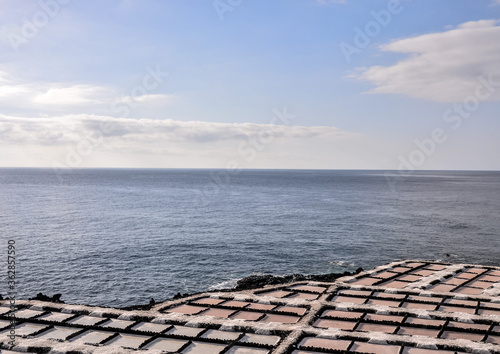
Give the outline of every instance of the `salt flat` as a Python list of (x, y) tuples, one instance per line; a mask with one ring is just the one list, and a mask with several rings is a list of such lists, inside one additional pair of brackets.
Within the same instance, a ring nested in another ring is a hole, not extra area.
[[(342, 277), (333, 282), (311, 282), (305, 281), (244, 291), (208, 292), (157, 304), (149, 311), (132, 311), (109, 308), (51, 303), (38, 301), (18, 301), (16, 336), (18, 344), (10, 349), (7, 336), (10, 330), (7, 313), (0, 311), (0, 343), (3, 352), (60, 353), (127, 353), (144, 351), (152, 353), (215, 353), (258, 354), (262, 353), (305, 354), (345, 352), (410, 354), (429, 353), (500, 353), (500, 267), (406, 260), (388, 264), (351, 276)], [(8, 307), (7, 301), (1, 301), (1, 307)]]

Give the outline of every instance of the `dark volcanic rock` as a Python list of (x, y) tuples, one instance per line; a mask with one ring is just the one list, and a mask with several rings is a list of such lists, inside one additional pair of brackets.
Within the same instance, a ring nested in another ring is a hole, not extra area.
[(234, 290), (242, 290), (253, 289), (263, 287), (267, 285), (275, 285), (284, 284), (296, 281), (307, 280), (304, 276), (300, 274), (295, 274), (293, 275), (284, 276), (262, 275), (252, 275), (239, 280), (233, 289)]
[(60, 303), (64, 304), (64, 301), (60, 300), (62, 294), (56, 294), (51, 297), (47, 296), (42, 293), (38, 293), (36, 297), (28, 299), (31, 300), (35, 300), (51, 302), (56, 303)]
[(254, 289), (263, 287), (267, 285), (277, 285), (306, 280), (325, 282), (333, 282), (339, 277), (357, 274), (363, 270), (362, 268), (358, 268), (354, 273), (350, 272), (315, 275), (311, 275), (305, 276), (301, 274), (296, 274), (284, 276), (275, 276), (267, 274), (265, 275), (252, 275), (239, 280), (233, 289), (234, 291)]
[(156, 300), (155, 302), (154, 298), (151, 298), (148, 304), (142, 305), (135, 305), (124, 307), (118, 309), (130, 311), (136, 310), (140, 310), (145, 311), (150, 310), (155, 304), (156, 306)]

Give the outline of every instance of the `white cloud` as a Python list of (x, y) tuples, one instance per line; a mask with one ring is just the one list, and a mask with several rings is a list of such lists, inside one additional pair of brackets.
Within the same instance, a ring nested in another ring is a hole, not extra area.
[(113, 103), (122, 103), (134, 108), (141, 104), (146, 105), (155, 105), (170, 104), (176, 100), (176, 96), (163, 94), (150, 93), (139, 95), (123, 94), (113, 87), (86, 84), (35, 82), (23, 82), (16, 78), (11, 77), (5, 72), (0, 71), (0, 102), (4, 109), (7, 108), (14, 112), (17, 110), (32, 110), (46, 113), (55, 112), (62, 112), (73, 113), (82, 111), (89, 112), (96, 110), (109, 110)]
[[(0, 166), (51, 166), (55, 164), (73, 167), (128, 167), (225, 167), (229, 160), (235, 160), (244, 168), (352, 168), (372, 165), (378, 159), (368, 155), (367, 151), (374, 153), (375, 149), (366, 147), (366, 137), (333, 127), (319, 126), (314, 127), (244, 123), (217, 123), (213, 122), (140, 119), (130, 119), (88, 115), (71, 115), (41, 118), (16, 117), (0, 115)], [(77, 165), (71, 165), (75, 160), (74, 156), (78, 150), (91, 150), (89, 154), (82, 152)]]
[[(0, 166), (49, 167), (60, 166), (75, 167), (200, 168), (227, 168), (229, 161), (236, 162), (240, 168), (288, 168), (395, 169), (399, 163), (395, 156), (395, 152), (408, 150), (408, 144), (371, 138), (365, 135), (348, 132), (334, 127), (312, 126), (224, 123), (193, 121), (188, 122), (172, 120), (130, 119), (80, 114), (39, 118), (16, 117), (0, 115)], [(427, 163), (425, 169), (459, 169), (464, 167), (463, 162), (457, 156), (465, 157), (475, 169), (496, 169), (497, 160), (488, 158), (492, 148), (483, 135), (479, 137), (473, 135), (462, 140), (451, 141), (440, 154)]]
[(164, 103), (173, 102), (178, 98), (174, 95), (158, 94), (145, 94), (137, 97), (133, 97), (129, 95), (120, 97), (117, 101), (132, 105), (134, 102), (139, 103), (149, 103), (147, 104)]
[(0, 99), (2, 104), (12, 107), (25, 108), (37, 107), (39, 108), (46, 107), (51, 108), (86, 105), (93, 104), (102, 104), (108, 102), (117, 96), (116, 91), (109, 87), (85, 84), (59, 83), (33, 82), (24, 82), (10, 76), (4, 72), (0, 72)]
[(0, 115), (0, 136), (2, 141), (10, 143), (28, 142), (32, 144), (47, 144), (51, 145), (66, 144), (76, 144), (85, 136), (100, 134), (112, 145), (122, 140), (128, 143), (134, 142), (154, 146), (175, 143), (194, 143), (198, 144), (213, 143), (230, 140), (235, 141), (256, 136), (262, 133), (271, 133), (275, 139), (295, 139), (327, 137), (340, 139), (354, 136), (354, 134), (345, 132), (337, 128), (322, 126), (311, 127), (245, 123), (223, 123), (192, 121), (177, 121), (169, 119), (162, 120), (118, 118), (101, 116), (85, 115), (71, 115), (58, 117), (38, 118), (25, 118)]
[[(410, 54), (408, 58), (402, 60), (391, 66), (374, 66), (362, 69), (355, 77), (372, 83), (377, 86), (368, 93), (383, 93), (400, 94), (423, 99), (444, 102), (460, 102), (466, 97), (474, 93), (477, 86), (479, 76), (488, 77), (492, 75), (496, 82), (500, 81), (500, 47), (497, 42), (500, 37), (500, 28), (495, 20), (482, 20), (463, 23), (456, 28), (443, 32), (429, 34), (403, 39), (381, 46), (382, 51)], [(500, 100), (500, 90), (496, 90), (494, 94), (490, 96), (489, 100)]]
[(102, 103), (103, 99), (110, 94), (110, 90), (106, 88), (97, 86), (87, 85), (83, 85), (78, 85), (63, 86), (55, 85), (49, 85), (37, 92), (37, 93), (33, 98), (33, 102), (41, 104), (52, 105), (59, 105), (64, 106), (71, 105), (94, 104)]

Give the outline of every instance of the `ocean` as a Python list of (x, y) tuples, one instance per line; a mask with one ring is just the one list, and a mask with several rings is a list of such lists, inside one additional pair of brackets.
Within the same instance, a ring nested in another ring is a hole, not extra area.
[[(77, 169), (58, 174), (51, 169), (0, 169), (0, 224), (4, 261), (0, 262), (0, 271), (7, 274), (7, 241), (14, 240), (16, 248), (17, 298), (33, 297), (39, 292), (49, 295), (62, 292), (62, 300), (69, 303), (111, 306), (126, 306), (164, 300), (179, 292), (187, 293), (232, 286), (237, 279), (253, 274), (315, 274), (350, 271), (360, 267), (367, 269), (391, 261), (409, 258), (500, 265), (500, 172), (422, 171), (396, 179), (398, 172), (373, 171), (289, 170), (246, 170), (234, 173), (223, 170), (139, 169)], [(0, 285), (0, 294), (7, 295), (7, 280), (6, 276)]]

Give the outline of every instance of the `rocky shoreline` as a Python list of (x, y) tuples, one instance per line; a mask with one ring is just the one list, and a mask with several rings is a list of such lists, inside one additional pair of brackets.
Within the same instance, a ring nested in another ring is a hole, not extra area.
[(30, 353), (109, 354), (114, 353), (127, 354), (149, 351), (156, 353), (160, 351), (183, 353), (274, 354), (309, 353), (314, 354), (346, 352), (429, 354), (462, 352), (500, 354), (500, 267), (471, 264), (455, 264), (422, 260), (402, 260), (364, 271), (314, 275), (291, 274), (286, 276), (254, 275), (239, 280), (232, 289), (214, 290), (189, 295), (180, 293), (177, 299), (131, 307), (127, 310), (108, 307), (64, 304), (59, 293), (51, 297), (41, 294), (36, 295), (41, 300), (19, 300), (13, 315), (10, 310), (10, 303), (7, 299), (0, 303), (0, 319), (4, 324), (4, 334), (13, 317), (20, 320), (14, 330), (17, 341), (13, 346), (6, 337), (0, 341), (0, 350), (9, 349), (9, 353)]
[[(251, 275), (238, 280), (236, 284), (233, 288), (225, 289), (215, 289), (212, 291), (221, 292), (226, 292), (257, 289), (270, 285), (283, 285), (299, 281), (307, 281), (332, 282), (341, 277), (346, 276), (351, 276), (359, 273), (363, 271), (362, 267), (353, 272), (332, 273), (313, 275), (296, 274), (281, 276), (277, 276), (269, 274), (255, 275)], [(55, 294), (52, 296), (48, 296), (40, 292), (34, 297), (28, 300), (36, 300), (64, 304), (65, 302), (61, 300), (62, 294)], [(148, 304), (140, 304), (117, 308), (121, 310), (149, 310), (158, 303), (152, 298)], [(181, 293), (179, 292), (170, 299), (168, 299), (161, 301), (175, 300), (199, 294), (205, 293), (206, 292), (192, 293)], [(2, 299), (1, 294), (0, 299)]]

